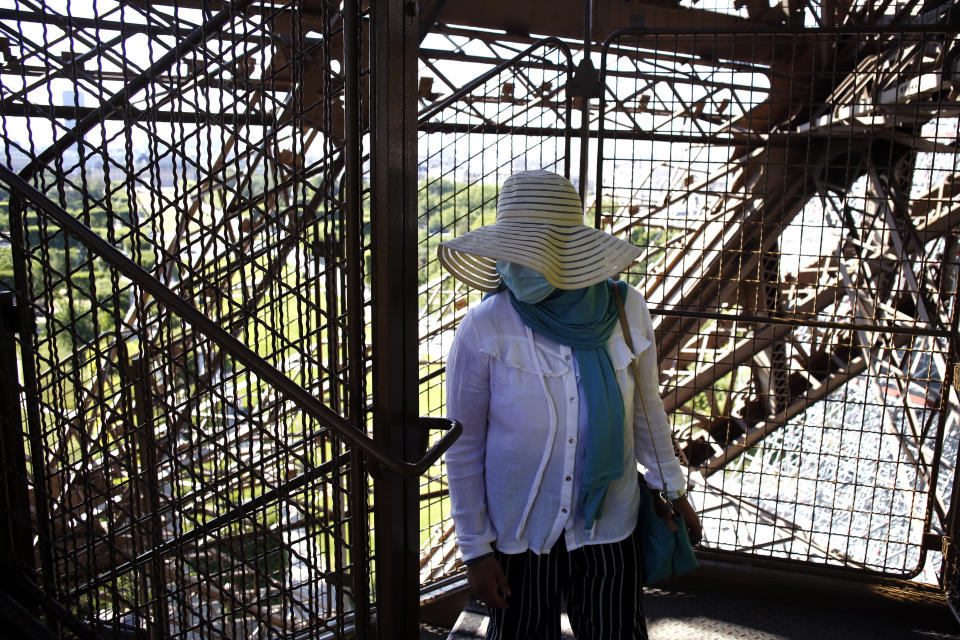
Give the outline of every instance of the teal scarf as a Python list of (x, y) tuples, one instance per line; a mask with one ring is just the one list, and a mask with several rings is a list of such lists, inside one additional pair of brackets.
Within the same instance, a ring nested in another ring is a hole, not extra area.
[[(510, 293), (510, 301), (525, 325), (547, 337), (574, 350), (586, 399), (589, 426), (586, 436), (580, 501), (588, 531), (602, 514), (602, 507), (609, 484), (623, 474), (623, 441), (624, 405), (612, 362), (606, 348), (606, 343), (619, 320), (609, 280), (582, 289), (560, 290), (535, 305), (521, 302)], [(626, 296), (627, 283), (617, 281), (622, 297)]]

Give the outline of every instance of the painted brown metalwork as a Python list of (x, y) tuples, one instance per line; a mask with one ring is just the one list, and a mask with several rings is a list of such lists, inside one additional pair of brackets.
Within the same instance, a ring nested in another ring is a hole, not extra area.
[[(957, 27), (952, 4), (909, 0), (530, 2), (160, 2), (17, 2), (0, 11), (0, 174), (9, 194), (0, 224), (0, 283), (17, 293), (21, 438), (34, 554), (20, 580), (40, 627), (80, 637), (106, 631), (229, 638), (259, 633), (328, 637), (415, 637), (416, 601), (460, 584), (443, 464), (444, 359), (458, 321), (479, 296), (446, 277), (434, 256), (439, 240), (492, 220), (499, 181), (519, 168), (544, 167), (575, 177), (595, 224), (643, 246), (646, 254), (623, 277), (645, 292), (658, 327), (662, 395), (706, 530), (705, 556), (871, 580), (914, 579), (958, 591), (956, 463), (960, 421), (953, 375), (957, 360)], [(388, 471), (425, 474), (418, 483)]]

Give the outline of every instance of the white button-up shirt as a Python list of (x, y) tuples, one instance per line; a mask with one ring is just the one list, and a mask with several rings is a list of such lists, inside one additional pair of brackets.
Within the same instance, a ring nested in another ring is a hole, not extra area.
[[(494, 543), (500, 552), (513, 554), (531, 550), (539, 554), (548, 552), (563, 533), (568, 551), (586, 545), (620, 541), (630, 535), (636, 522), (640, 497), (635, 466), (639, 461), (648, 485), (674, 492), (685, 487), (684, 474), (673, 449), (668, 422), (658, 391), (658, 369), (648, 308), (640, 293), (630, 287), (624, 303), (636, 356), (626, 345), (618, 322), (607, 344), (624, 402), (624, 474), (609, 486), (600, 517), (588, 532), (578, 500), (582, 467), (581, 431), (588, 426), (581, 418), (582, 392), (573, 350), (529, 329), (522, 321), (505, 293), (492, 296), (470, 310), (458, 328), (447, 362), (447, 416), (463, 423), (463, 433), (446, 454), (448, 480), (457, 540), (464, 562), (490, 552)], [(634, 385), (631, 360), (636, 357), (644, 379)]]

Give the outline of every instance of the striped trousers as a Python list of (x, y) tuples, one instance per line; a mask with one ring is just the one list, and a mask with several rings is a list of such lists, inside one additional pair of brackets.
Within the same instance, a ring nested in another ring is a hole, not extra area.
[(564, 602), (575, 637), (579, 640), (647, 640), (646, 623), (642, 608), (642, 589), (639, 563), (641, 559), (636, 530), (632, 535), (620, 542), (587, 546), (568, 552), (562, 535), (548, 554), (538, 555), (530, 551), (519, 554), (505, 554), (494, 552), (506, 575), (512, 594), (507, 600), (510, 608), (502, 609), (489, 607), (490, 619), (486, 640), (561, 640), (560, 613)]

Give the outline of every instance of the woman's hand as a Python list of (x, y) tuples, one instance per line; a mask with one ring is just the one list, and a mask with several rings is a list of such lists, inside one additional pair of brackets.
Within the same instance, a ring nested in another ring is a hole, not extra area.
[(703, 532), (701, 523), (695, 510), (688, 500), (687, 496), (685, 495), (673, 501), (674, 508), (679, 514), (683, 516), (687, 529), (690, 541), (693, 546), (698, 545), (702, 540)]
[(467, 567), (467, 576), (469, 588), (476, 598), (489, 606), (499, 608), (509, 608), (505, 597), (512, 595), (505, 575), (500, 564), (494, 556), (489, 556)]
[(666, 523), (671, 533), (679, 529), (672, 515), (674, 515), (667, 503), (661, 497), (660, 492), (653, 489), (648, 489), (651, 493), (655, 514)]

